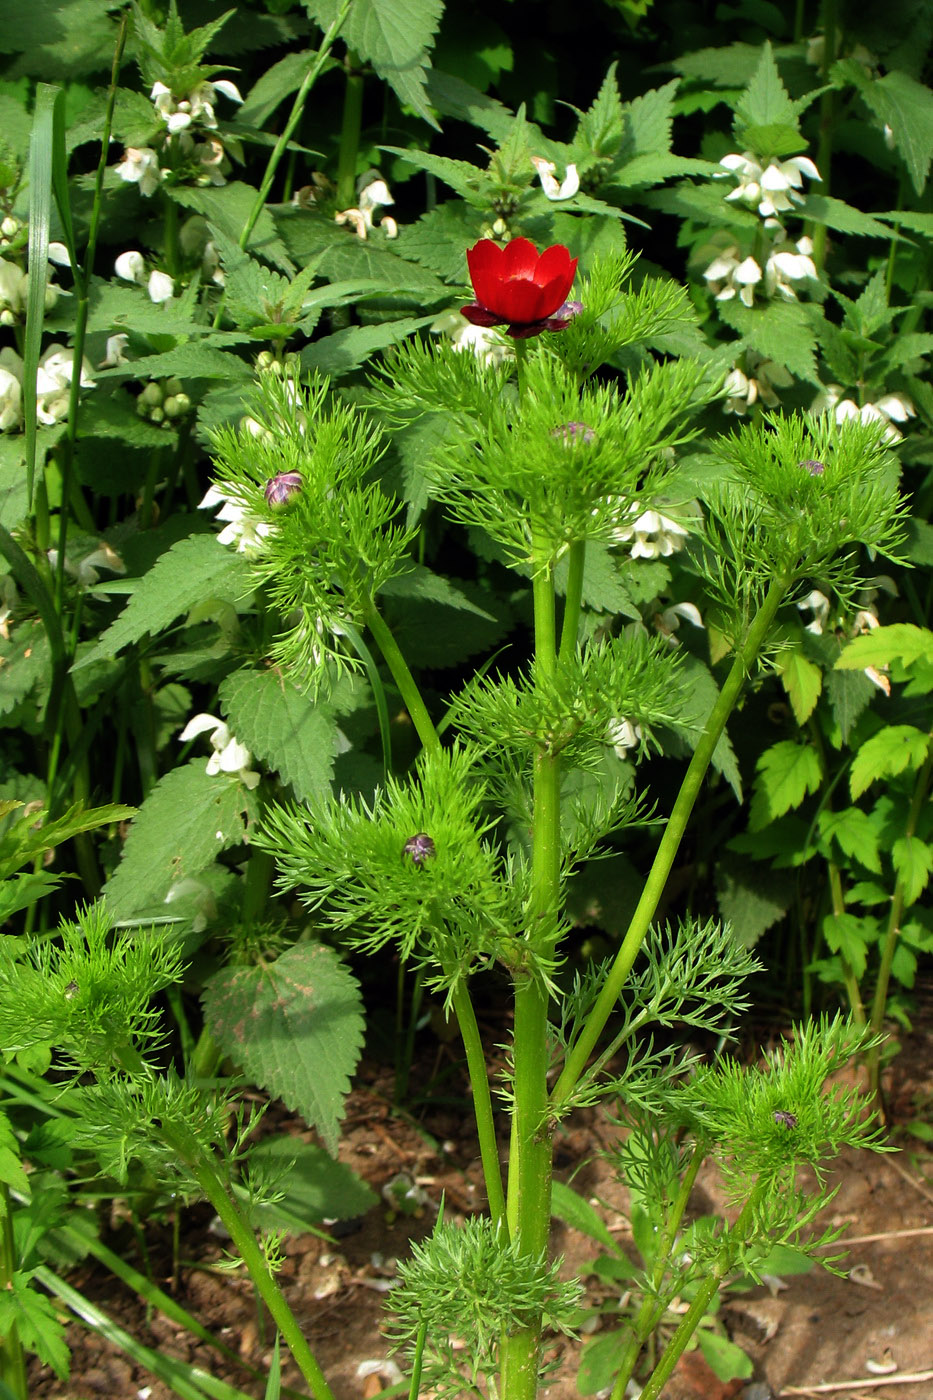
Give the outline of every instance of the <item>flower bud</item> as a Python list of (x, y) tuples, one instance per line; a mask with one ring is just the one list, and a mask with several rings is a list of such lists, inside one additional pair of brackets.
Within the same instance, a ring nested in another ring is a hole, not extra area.
[(267, 502), (272, 506), (278, 507), (286, 504), (295, 493), (301, 490), (303, 483), (302, 474), (296, 471), (292, 471), (278, 474), (266, 482), (264, 488), (264, 495)]
[(409, 838), (403, 848), (403, 855), (409, 856), (413, 863), (419, 867), (436, 854), (435, 844), (431, 837), (425, 833), (419, 833)]
[(555, 438), (561, 438), (566, 446), (572, 446), (579, 442), (587, 444), (595, 440), (595, 432), (582, 422), (572, 421), (551, 430), (551, 436)]
[(813, 477), (819, 477), (823, 475), (825, 470), (824, 464), (816, 460), (811, 459), (807, 459), (802, 461), (798, 464), (800, 468), (805, 470)]

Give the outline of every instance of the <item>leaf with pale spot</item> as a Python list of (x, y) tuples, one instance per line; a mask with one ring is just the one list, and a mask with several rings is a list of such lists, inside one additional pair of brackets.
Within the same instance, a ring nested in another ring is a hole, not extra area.
[(273, 962), (260, 966), (221, 969), (206, 985), (203, 1001), (207, 1026), (216, 1043), (258, 1085), (279, 1098), (316, 1128), (328, 1150), (335, 1154), (346, 1094), (362, 1047), (364, 1025), (359, 986), (333, 950), (321, 944), (301, 943), (287, 950)]

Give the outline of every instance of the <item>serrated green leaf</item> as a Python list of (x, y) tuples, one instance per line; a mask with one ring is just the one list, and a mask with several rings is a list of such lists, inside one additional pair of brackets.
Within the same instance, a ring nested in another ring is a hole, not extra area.
[(219, 690), (220, 710), (229, 721), (232, 732), (268, 767), (290, 785), (299, 800), (310, 801), (330, 794), (337, 737), (336, 722), (331, 709), (301, 694), (290, 681), (274, 670), (255, 671), (244, 666), (224, 679)]
[(329, 1151), (335, 1154), (345, 1098), (362, 1045), (364, 1023), (359, 986), (333, 950), (321, 944), (300, 943), (261, 967), (226, 968), (211, 977), (203, 996), (206, 1022), (215, 1041), (256, 1083), (278, 1097), (316, 1127)]
[(483, 220), (481, 213), (464, 204), (448, 200), (422, 215), (417, 222), (401, 229), (397, 245), (400, 253), (436, 273), (446, 281), (462, 281), (464, 276), (464, 250), (480, 239)]
[(844, 60), (832, 70), (855, 85), (861, 97), (880, 124), (890, 128), (896, 148), (903, 158), (917, 194), (923, 194), (933, 154), (933, 91), (906, 72), (895, 70), (876, 78), (854, 60)]
[[(0, 1182), (19, 1192), (28, 1200), (30, 1196), (30, 1183), (21, 1161), (18, 1140), (5, 1113), (0, 1112)], [(0, 1220), (5, 1216), (6, 1200), (0, 1198)]]
[(746, 87), (760, 64), (761, 56), (761, 46), (740, 42), (734, 43), (720, 47), (711, 47), (685, 54), (672, 60), (670, 66), (676, 71), (684, 75), (715, 83), (719, 86), (729, 88)]
[(101, 378), (128, 379), (151, 379), (176, 376), (182, 378), (222, 380), (226, 382), (251, 380), (255, 375), (252, 367), (235, 355), (220, 349), (189, 341), (163, 353), (142, 357), (101, 373)]
[(812, 310), (797, 302), (776, 302), (760, 307), (746, 307), (736, 300), (717, 303), (722, 320), (741, 334), (747, 345), (764, 357), (788, 368), (796, 377), (818, 386), (819, 380), (816, 361), (817, 339), (811, 319)]
[(727, 851), (718, 864), (716, 880), (717, 900), (721, 917), (731, 925), (734, 937), (743, 947), (752, 948), (767, 930), (784, 917), (794, 898), (794, 888), (788, 877)]
[(756, 766), (757, 778), (749, 819), (749, 829), (753, 832), (762, 830), (775, 820), (801, 804), (806, 796), (817, 791), (820, 785), (821, 775), (818, 755), (811, 746), (788, 740), (775, 744), (762, 755)]
[[(790, 98), (781, 80), (770, 43), (766, 42), (762, 48), (759, 61), (746, 89), (736, 107), (736, 128), (774, 126), (796, 128), (797, 108)], [(771, 151), (762, 150), (762, 154), (772, 155)]]
[(822, 673), (820, 668), (806, 658), (798, 647), (781, 651), (777, 664), (782, 684), (787, 694), (798, 725), (803, 726), (814, 710), (822, 690)]
[(307, 346), (301, 354), (301, 370), (313, 370), (336, 377), (357, 368), (378, 351), (396, 343), (431, 323), (435, 318), (431, 315), (407, 318), (365, 326), (354, 326), (337, 332)]
[(826, 810), (820, 813), (818, 825), (821, 834), (826, 841), (835, 840), (844, 854), (858, 861), (867, 869), (875, 873), (881, 873), (881, 862), (879, 852), (879, 834), (869, 815), (857, 808), (851, 807), (838, 812)]
[(600, 1334), (596, 1339), (589, 1339), (583, 1347), (577, 1379), (577, 1391), (584, 1396), (589, 1396), (611, 1388), (619, 1369), (620, 1359), (624, 1354), (630, 1335), (627, 1329)]
[(613, 62), (610, 67), (596, 97), (587, 112), (580, 114), (580, 121), (573, 145), (582, 153), (602, 159), (613, 155), (621, 144), (625, 128), (623, 109), (616, 78), (617, 63)]
[(830, 703), (841, 741), (848, 742), (853, 726), (877, 692), (873, 684), (862, 672), (849, 673), (832, 670), (825, 675), (826, 692)]
[(850, 792), (854, 801), (876, 780), (883, 777), (894, 777), (910, 768), (919, 768), (925, 760), (931, 737), (911, 725), (893, 725), (886, 727), (862, 744), (854, 758), (850, 772)]
[(180, 540), (162, 555), (140, 580), (125, 609), (100, 637), (96, 646), (73, 666), (76, 671), (102, 659), (115, 656), (121, 649), (148, 634), (155, 637), (195, 605), (214, 598), (234, 604), (250, 590), (249, 570), (243, 555), (220, 544), (214, 534), (195, 534)]
[(892, 844), (892, 863), (903, 888), (904, 906), (908, 907), (915, 902), (926, 887), (933, 869), (933, 847), (915, 835), (901, 837)]
[(250, 1168), (254, 1171), (270, 1171), (275, 1191), (283, 1196), (272, 1204), (259, 1207), (257, 1214), (263, 1228), (287, 1228), (292, 1233), (302, 1233), (300, 1222), (319, 1224), (323, 1220), (348, 1220), (363, 1215), (376, 1204), (378, 1199), (370, 1187), (345, 1164), (338, 1161), (314, 1144), (303, 1142), (292, 1134), (264, 1139), (250, 1149)]
[(312, 51), (291, 52), (275, 63), (255, 81), (238, 112), (239, 122), (261, 128), (284, 99), (298, 89), (316, 56)]
[(20, 1343), (28, 1351), (34, 1352), (42, 1362), (50, 1367), (62, 1381), (68, 1376), (70, 1354), (66, 1339), (65, 1327), (49, 1298), (30, 1284), (33, 1274), (17, 1270), (0, 1294), (0, 1336), (7, 1337), (14, 1326)]
[(901, 623), (875, 628), (869, 632), (854, 638), (848, 643), (835, 663), (836, 670), (861, 670), (868, 666), (881, 667), (898, 660), (906, 669), (918, 662), (928, 665), (933, 659), (933, 631), (913, 624)]
[(208, 775), (203, 756), (169, 772), (156, 784), (140, 808), (127, 836), (121, 861), (104, 890), (104, 897), (116, 920), (162, 902), (173, 884), (198, 875), (225, 849), (246, 840), (248, 822), (255, 820), (257, 809), (256, 799), (235, 776), (224, 774)]
[[(639, 619), (640, 613), (625, 576), (635, 574), (641, 561), (637, 561), (634, 567), (619, 558), (618, 552), (603, 542), (589, 541), (585, 557), (582, 601), (592, 610)], [(565, 594), (569, 568), (565, 557), (559, 561), (555, 571), (555, 587), (559, 597)]]
[[(429, 58), (443, 10), (443, 0), (355, 0), (340, 36), (347, 46), (372, 64), (378, 75), (390, 84), (402, 103), (411, 107), (427, 122), (437, 130), (437, 124), (426, 102), (424, 87)], [(305, 7), (313, 19), (325, 30), (333, 21), (339, 8), (338, 0), (304, 0)]]
[[(719, 697), (719, 688), (707, 666), (696, 657), (685, 655), (683, 662), (684, 690), (685, 696), (683, 708), (678, 718), (683, 727), (678, 729), (678, 733), (691, 751), (695, 748), (710, 713)], [(728, 732), (724, 728), (713, 752), (712, 766), (725, 777), (740, 803), (742, 799), (742, 780), (736, 756)]]
[(868, 945), (876, 928), (875, 921), (846, 913), (832, 914), (824, 918), (822, 926), (823, 935), (830, 950), (841, 955), (859, 981), (864, 975), (867, 964)]
[(893, 231), (873, 217), (831, 196), (809, 194), (797, 209), (799, 217), (812, 220), (837, 231), (856, 235), (887, 238), (894, 236)]
[[(212, 187), (199, 188), (177, 185), (168, 187), (167, 192), (174, 201), (201, 214), (213, 225), (219, 228), (234, 242), (238, 240), (251, 215), (257, 192), (253, 187), (242, 182), (233, 181), (220, 188)], [(255, 224), (248, 243), (248, 251), (272, 263), (287, 273), (293, 274), (295, 269), (277, 232), (272, 214), (268, 208), (264, 208)]]

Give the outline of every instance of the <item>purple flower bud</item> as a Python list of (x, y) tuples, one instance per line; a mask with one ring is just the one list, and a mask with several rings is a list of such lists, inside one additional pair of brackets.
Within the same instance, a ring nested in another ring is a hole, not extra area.
[(561, 438), (566, 446), (571, 446), (578, 442), (589, 443), (595, 439), (595, 432), (582, 422), (572, 421), (553, 429), (550, 433), (552, 437)]
[(403, 855), (409, 856), (414, 864), (420, 867), (427, 860), (435, 855), (435, 844), (431, 837), (425, 833), (418, 833), (407, 840), (403, 848)]
[(824, 464), (816, 460), (808, 459), (798, 463), (800, 468), (805, 470), (813, 477), (819, 477), (823, 475), (825, 470)]
[(303, 487), (303, 479), (301, 473), (294, 471), (280, 473), (266, 481), (264, 488), (264, 496), (269, 505), (276, 507), (286, 504), (293, 495)]
[(779, 1124), (783, 1124), (787, 1129), (793, 1129), (797, 1127), (798, 1121), (797, 1116), (788, 1111), (779, 1109), (774, 1111), (772, 1115), (775, 1122)]

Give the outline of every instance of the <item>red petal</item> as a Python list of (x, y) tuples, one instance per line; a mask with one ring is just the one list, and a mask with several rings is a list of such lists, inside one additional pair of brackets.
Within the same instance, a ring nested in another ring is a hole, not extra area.
[(489, 327), (502, 324), (503, 319), (476, 302), (460, 307), (461, 314), (472, 324), (483, 327)]
[(489, 307), (495, 299), (495, 290), (502, 283), (504, 250), (490, 239), (483, 239), (466, 252), (470, 276), (478, 303)]
[(536, 270), (540, 260), (536, 247), (527, 239), (520, 237), (509, 242), (504, 248), (503, 267), (503, 278), (536, 281)]

